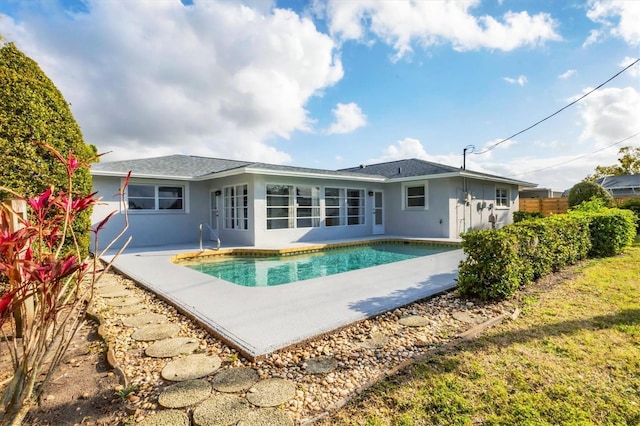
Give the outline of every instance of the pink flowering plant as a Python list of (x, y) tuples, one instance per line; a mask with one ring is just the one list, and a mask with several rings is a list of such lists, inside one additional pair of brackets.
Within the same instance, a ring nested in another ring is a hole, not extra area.
[[(1, 346), (10, 353), (14, 374), (8, 381), (0, 384), (4, 389), (0, 409), (2, 425), (19, 425), (35, 401), (37, 396), (61, 360), (79, 326), (84, 322), (87, 308), (92, 299), (95, 284), (111, 265), (99, 263), (99, 257), (123, 235), (128, 226), (125, 209), (125, 225), (121, 233), (102, 252), (98, 252), (98, 235), (114, 212), (109, 215), (92, 229), (95, 257), (82, 260), (72, 224), (78, 214), (93, 207), (99, 200), (94, 193), (88, 195), (76, 194), (72, 189), (74, 172), (80, 167), (89, 167), (78, 161), (71, 152), (65, 157), (48, 145), (42, 144), (64, 165), (68, 179), (66, 188), (58, 190), (52, 186), (34, 198), (24, 198), (7, 188), (0, 186), (0, 192), (9, 193), (19, 204), (6, 203), (0, 205), (0, 282), (5, 282), (0, 298), (0, 330), (2, 334)], [(21, 203), (30, 209), (26, 218), (13, 208)], [(128, 245), (126, 240), (119, 252)], [(118, 196), (123, 197), (123, 187)]]

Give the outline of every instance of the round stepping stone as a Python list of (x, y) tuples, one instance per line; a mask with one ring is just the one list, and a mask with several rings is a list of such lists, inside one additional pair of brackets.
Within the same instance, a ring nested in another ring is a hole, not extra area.
[(165, 366), (161, 372), (161, 376), (166, 380), (175, 381), (185, 381), (204, 377), (218, 370), (221, 364), (221, 359), (217, 356), (212, 356), (204, 354), (196, 354), (180, 358), (170, 362)]
[(187, 414), (181, 411), (177, 410), (163, 410), (155, 413), (147, 417), (139, 423), (135, 423), (139, 426), (189, 426), (190, 423)]
[(116, 291), (103, 294), (100, 294), (100, 297), (107, 299), (112, 298), (119, 298), (128, 297), (132, 295), (131, 291), (125, 290), (119, 290), (121, 291)]
[(108, 284), (104, 285), (96, 286), (96, 293), (101, 294), (99, 295), (107, 294), (115, 292), (127, 290), (125, 289), (127, 288), (120, 284)]
[(190, 337), (177, 337), (156, 341), (145, 350), (145, 354), (150, 357), (159, 358), (166, 358), (173, 357), (184, 354), (189, 354), (196, 350), (199, 346), (198, 340)]
[(461, 322), (463, 322), (469, 324), (477, 324), (479, 323), (478, 319), (475, 315), (464, 312), (454, 312), (452, 315), (453, 318)]
[(415, 315), (414, 316), (410, 316), (402, 318), (399, 321), (400, 324), (409, 327), (421, 327), (430, 325), (431, 321), (427, 317)]
[(212, 389), (211, 385), (207, 380), (197, 379), (177, 383), (166, 388), (161, 392), (158, 398), (158, 403), (162, 406), (168, 408), (180, 408), (194, 405), (210, 396)]
[(116, 278), (110, 277), (105, 275), (95, 284), (96, 288), (100, 288), (105, 287), (112, 285), (117, 285), (122, 286), (122, 285)]
[(151, 341), (160, 340), (173, 337), (180, 331), (179, 325), (175, 324), (166, 323), (164, 324), (158, 324), (148, 325), (137, 330), (131, 335), (132, 339), (139, 341)]
[(230, 392), (228, 393), (245, 391), (252, 387), (259, 379), (259, 375), (253, 368), (247, 367), (239, 367), (237, 368), (231, 368), (217, 373), (213, 378), (211, 382), (214, 389), (221, 392)]
[(247, 400), (253, 404), (260, 407), (272, 407), (281, 405), (294, 398), (296, 394), (295, 384), (287, 380), (278, 378), (273, 378), (260, 381), (251, 388), (247, 394)]
[(155, 324), (159, 324), (163, 323), (168, 322), (168, 318), (164, 315), (148, 312), (150, 313), (144, 313), (137, 315), (123, 318), (122, 321), (123, 324), (128, 327), (135, 327), (139, 328), (148, 325)]
[(227, 394), (219, 394), (205, 400), (193, 411), (193, 421), (196, 426), (233, 425), (237, 424), (242, 420), (247, 417), (252, 410), (246, 400), (235, 395)]
[(335, 358), (331, 357), (324, 357), (322, 358), (316, 358), (308, 360), (307, 363), (306, 371), (312, 374), (325, 374), (329, 373), (333, 371), (337, 368), (337, 362)]
[(139, 298), (135, 297), (121, 297), (117, 298), (109, 299), (105, 300), (105, 304), (115, 307), (121, 307), (135, 305), (140, 303), (143, 301)]
[(239, 424), (243, 426), (261, 426), (265, 425), (274, 426), (293, 426), (294, 424), (293, 419), (284, 411), (273, 409), (257, 409), (259, 410), (251, 411)]
[(141, 313), (146, 311), (147, 307), (141, 304), (136, 305), (126, 306), (115, 311), (116, 314), (121, 315), (131, 315)]
[(364, 341), (356, 343), (361, 347), (367, 349), (378, 349), (382, 348), (387, 345), (389, 340), (387, 336), (381, 333), (375, 333), (377, 334), (372, 334), (370, 338)]

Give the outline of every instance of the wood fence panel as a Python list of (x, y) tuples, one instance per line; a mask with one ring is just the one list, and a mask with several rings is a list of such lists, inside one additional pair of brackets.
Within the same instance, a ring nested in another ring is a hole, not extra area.
[[(568, 197), (558, 197), (556, 198), (538, 198), (532, 199), (520, 198), (519, 203), (520, 211), (535, 212), (542, 212), (544, 216), (548, 216), (552, 214), (557, 214), (566, 213), (568, 210)], [(620, 205), (627, 200), (640, 198), (636, 196), (627, 196), (625, 197), (615, 197), (617, 204)]]
[(548, 198), (526, 199), (521, 198), (519, 201), (520, 211), (537, 212), (541, 212), (544, 216), (548, 216), (552, 214), (557, 214), (566, 213), (568, 210), (568, 200), (565, 196), (560, 198)]

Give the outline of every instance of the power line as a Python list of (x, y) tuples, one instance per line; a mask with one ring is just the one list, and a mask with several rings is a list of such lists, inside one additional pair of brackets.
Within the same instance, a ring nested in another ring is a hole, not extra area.
[(577, 103), (589, 95), (602, 87), (639, 62), (640, 62), (640, 57), (607, 80), (596, 87), (557, 111), (522, 130), (506, 138), (495, 143), (484, 150), (480, 152), (471, 152), (476, 155), (480, 155), (490, 151), (499, 145), (527, 131), (558, 114), (564, 110)]
[(521, 173), (514, 175), (517, 176), (522, 176), (541, 171), (557, 167), (589, 156), (607, 149), (613, 146), (618, 145), (628, 140), (640, 135), (640, 131), (636, 133), (621, 140), (612, 144), (606, 146), (598, 150), (576, 157), (572, 159), (549, 166), (542, 168)]

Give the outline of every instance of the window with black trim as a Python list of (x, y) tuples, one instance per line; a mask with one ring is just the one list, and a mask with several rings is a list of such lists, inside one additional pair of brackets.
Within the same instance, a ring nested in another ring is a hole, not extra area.
[(160, 211), (163, 210), (173, 210), (184, 211), (184, 187), (180, 186), (137, 184), (129, 184), (127, 188), (127, 194), (128, 208), (133, 211), (138, 210)]

